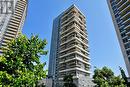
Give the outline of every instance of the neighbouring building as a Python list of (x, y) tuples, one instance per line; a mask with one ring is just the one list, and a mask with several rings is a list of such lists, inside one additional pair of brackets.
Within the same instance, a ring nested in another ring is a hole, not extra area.
[(115, 28), (118, 38), (120, 45), (124, 58), (126, 66), (126, 67), (128, 71), (129, 77), (130, 75), (130, 0), (107, 0), (108, 4), (112, 17)]
[(92, 79), (90, 79), (90, 66), (91, 66), (89, 62), (90, 60), (89, 55), (88, 36), (86, 28), (86, 19), (82, 12), (74, 5), (72, 5), (72, 6), (62, 13), (56, 18), (54, 19), (53, 23), (52, 38), (51, 43), (51, 47), (49, 63), (49, 69), (48, 76), (53, 79), (53, 87), (62, 87), (63, 85), (63, 80), (64, 76), (69, 74), (73, 75), (74, 82), (77, 86), (78, 87), (92, 87), (96, 84), (93, 84)]
[[(4, 47), (6, 48), (8, 42), (9, 42), (13, 39), (14, 39), (19, 35), (17, 34), (21, 33), (22, 28), (26, 17), (27, 11), (27, 7), (28, 1), (26, 0), (8, 0), (8, 2), (11, 1), (13, 2), (13, 5), (11, 6), (14, 6), (12, 10), (13, 10), (13, 13), (5, 13), (7, 14), (0, 13), (0, 54), (1, 54), (3, 53), (2, 48)], [(3, 1), (7, 2), (7, 0), (0, 0)], [(5, 9), (7, 8), (6, 6)]]

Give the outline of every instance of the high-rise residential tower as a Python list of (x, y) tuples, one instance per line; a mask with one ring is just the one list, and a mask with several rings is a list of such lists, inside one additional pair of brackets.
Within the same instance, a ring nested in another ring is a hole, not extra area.
[(107, 0), (109, 7), (112, 17), (115, 28), (119, 41), (121, 48), (124, 58), (128, 72), (128, 73), (130, 77), (130, 0)]
[(21, 31), (24, 23), (27, 11), (27, 0), (1, 0), (6, 2), (8, 1), (12, 1), (13, 3), (13, 5), (12, 5), (14, 9), (12, 9), (13, 11), (13, 13), (5, 13), (7, 14), (0, 13), (0, 54), (4, 53), (3, 52), (1, 48), (6, 47), (7, 43), (11, 41), (12, 39), (16, 38)]
[(65, 75), (69, 75), (69, 74), (73, 75), (74, 82), (77, 86), (78, 87), (91, 87), (95, 85), (91, 82), (90, 75), (90, 65), (89, 60), (90, 62), (88, 47), (89, 49), (88, 42), (88, 35), (86, 31), (86, 21), (85, 17), (81, 11), (74, 5), (72, 5), (72, 6), (62, 13), (54, 20), (53, 25), (52, 35), (51, 46), (50, 56), (49, 63), (49, 71), (48, 76), (53, 78), (53, 86), (56, 87), (62, 87), (63, 83), (63, 79)]

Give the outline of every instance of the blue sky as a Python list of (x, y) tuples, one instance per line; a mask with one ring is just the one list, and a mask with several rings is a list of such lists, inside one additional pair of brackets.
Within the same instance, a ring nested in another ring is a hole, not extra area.
[[(92, 65), (91, 67), (91, 71), (93, 71), (94, 67), (95, 66), (99, 68), (103, 67), (104, 66), (109, 66), (116, 74), (116, 75), (120, 74), (119, 68), (118, 67), (120, 66), (124, 68), (126, 71), (125, 64), (123, 58), (118, 41), (114, 27), (112, 21), (111, 17), (107, 4), (106, 0), (28, 0), (29, 2), (27, 17), (25, 23), (23, 30), (23, 34), (28, 35), (26, 36), (30, 37), (31, 33), (36, 34), (38, 34), (40, 38), (45, 39), (47, 39), (48, 43), (46, 47), (47, 50), (50, 51), (51, 36), (53, 20), (56, 17), (62, 12), (72, 5), (73, 4), (74, 4), (83, 12), (87, 19), (87, 29), (89, 38), (90, 54), (91, 61), (90, 61)], [(49, 54), (48, 52), (48, 55), (41, 58), (41, 62), (47, 62), (47, 64), (46, 69), (48, 66)]]

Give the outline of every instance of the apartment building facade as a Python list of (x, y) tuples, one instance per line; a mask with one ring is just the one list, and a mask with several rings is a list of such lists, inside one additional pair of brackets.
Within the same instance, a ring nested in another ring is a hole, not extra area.
[[(22, 28), (26, 17), (27, 11), (27, 5), (28, 1), (26, 0), (8, 0), (8, 1), (12, 1), (13, 2), (14, 10), (13, 8), (13, 13), (7, 13), (5, 14), (1, 13), (0, 16), (0, 54), (1, 54), (3, 53), (2, 48), (6, 48), (8, 42), (9, 42), (13, 39), (14, 39), (19, 35), (17, 34), (21, 33)], [(7, 0), (1, 0), (6, 2)]]
[(56, 18), (53, 22), (52, 38), (51, 43), (51, 47), (49, 63), (49, 69), (48, 76), (51, 78), (53, 78), (53, 86), (56, 87), (62, 87), (63, 85), (63, 80), (64, 76), (69, 75), (69, 74), (73, 75), (74, 82), (77, 86), (78, 87), (93, 87), (94, 85), (92, 82), (91, 78), (90, 80), (90, 65), (89, 60), (90, 62), (88, 47), (89, 49), (88, 42), (88, 35), (86, 31), (86, 19), (82, 12), (74, 5), (73, 5), (70, 7)]
[(115, 28), (118, 38), (120, 45), (124, 58), (126, 66), (126, 67), (128, 71), (129, 77), (130, 75), (130, 0), (107, 0), (111, 15), (112, 15), (112, 17)]

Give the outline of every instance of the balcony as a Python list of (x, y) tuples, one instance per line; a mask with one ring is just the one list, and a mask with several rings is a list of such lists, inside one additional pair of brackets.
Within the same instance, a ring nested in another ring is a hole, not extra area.
[(69, 36), (70, 35), (75, 34), (76, 31), (74, 27), (73, 30), (72, 30), (64, 35), (61, 36), (61, 40), (62, 39)]
[(61, 26), (62, 26), (67, 23), (71, 21), (71, 20), (75, 18), (75, 15), (70, 15), (72, 16), (68, 18), (67, 17), (65, 21), (65, 19), (63, 20), (62, 18)]
[(3, 39), (10, 41), (13, 39), (10, 37), (4, 36)]
[(11, 40), (3, 39), (2, 43), (9, 43), (10, 41)]
[(122, 1), (123, 0), (116, 0), (117, 4), (120, 4)]
[(77, 40), (83, 44), (84, 45), (88, 47), (89, 47), (87, 43), (86, 42), (81, 40), (81, 39), (76, 37), (76, 41)]
[(76, 37), (73, 37), (63, 42), (61, 42), (60, 46), (61, 46), (71, 41), (76, 39)]
[(61, 25), (61, 29), (63, 29), (67, 26), (72, 26), (74, 24), (71, 24), (75, 21), (74, 17), (73, 19), (62, 26)]
[(88, 41), (87, 37), (82, 34), (84, 33), (77, 31), (76, 32), (77, 34), (76, 35), (81, 39), (82, 39), (83, 42), (87, 43)]
[(63, 56), (69, 53), (76, 51), (76, 48), (72, 48), (71, 50), (68, 50), (60, 53), (60, 56)]
[(90, 59), (86, 53), (86, 55), (78, 51), (72, 51), (68, 53), (66, 53), (64, 54), (59, 56), (59, 58), (63, 58), (68, 56), (72, 54), (77, 54), (85, 58), (90, 60)]
[(129, 19), (130, 17), (130, 12), (129, 12), (120, 18), (124, 21)]
[(89, 74), (92, 73), (88, 71), (80, 68), (73, 68), (69, 69), (63, 70), (58, 71), (61, 73), (62, 72), (66, 72), (76, 70), (78, 70)]
[(85, 28), (84, 28), (81, 26), (80, 25), (77, 21), (76, 23), (76, 28), (78, 28), (78, 30), (82, 32), (84, 35), (85, 36), (87, 37), (86, 31)]
[(121, 9), (121, 10), (125, 8), (125, 7), (129, 5), (129, 0), (124, 1), (126, 0), (122, 1), (123, 2), (119, 4), (121, 5), (118, 4), (119, 8), (117, 9)]
[(127, 34), (126, 36), (122, 37), (122, 39), (123, 39), (127, 38)]
[(76, 58), (71, 58), (64, 61), (59, 62), (60, 64), (65, 63), (66, 63), (70, 62), (74, 60), (79, 61), (86, 64), (90, 66), (91, 64), (88, 62), (78, 57), (74, 57)]
[(12, 17), (17, 16), (22, 17), (24, 15), (15, 13), (14, 12), (14, 16)]
[(127, 48), (126, 51), (130, 50), (130, 48)]
[(8, 27), (15, 29), (17, 29), (19, 27), (11, 25), (9, 23)]
[(120, 10), (118, 11), (120, 11), (119, 14), (123, 15), (124, 14), (128, 11), (130, 11), (130, 4), (128, 5), (122, 9)]
[(62, 20), (70, 14), (72, 13), (73, 14), (77, 13), (76, 9), (73, 8), (68, 11), (64, 12), (64, 13), (61, 19), (62, 19)]
[(61, 44), (66, 42), (70, 40), (75, 37), (75, 34), (71, 34), (73, 35), (70, 35), (61, 39)]
[(75, 9), (78, 9), (78, 15), (79, 15), (84, 19), (85, 19), (85, 15), (77, 8)]
[(75, 52), (77, 50), (74, 48), (70, 49), (72, 50), (65, 51), (59, 54), (61, 55), (59, 56), (63, 56), (67, 54)]
[(130, 24), (124, 27), (125, 30), (129, 30), (130, 28)]
[(22, 1), (23, 2), (19, 2), (18, 4), (16, 4), (17, 9), (19, 7), (23, 8), (21, 7), (25, 7), (26, 3)]
[(16, 10), (24, 10), (25, 5), (23, 6), (19, 5), (18, 7), (18, 4)]
[[(130, 18), (126, 20), (122, 23), (126, 26), (129, 27), (130, 23)], [(130, 28), (126, 29), (129, 30), (129, 29)]]
[(71, 61), (66, 63), (61, 63), (59, 64), (60, 66), (59, 70), (64, 70), (74, 68), (76, 67), (76, 61), (74, 60)]
[(61, 37), (62, 37), (67, 34), (73, 31), (74, 31), (75, 26), (73, 25), (71, 26), (67, 29), (66, 30), (62, 30), (60, 33)]
[(18, 27), (20, 25), (15, 23), (10, 22), (10, 25)]
[(124, 21), (130, 18), (130, 12), (128, 12), (128, 13), (122, 16), (121, 17), (122, 20)]
[(2, 46), (7, 46), (7, 42), (5, 43), (6, 42), (2, 42)]
[(76, 23), (84, 29), (86, 29), (86, 24), (83, 23), (85, 22), (80, 22), (82, 21), (78, 19), (80, 18), (76, 17), (75, 20)]
[(6, 32), (7, 34), (11, 34), (12, 36), (16, 35), (16, 32), (14, 32), (7, 30)]
[(16, 17), (12, 17), (11, 20), (13, 20), (17, 22), (20, 22), (20, 20), (15, 18)]
[(61, 46), (70, 42), (74, 40), (78, 40), (77, 41), (82, 43), (84, 45), (88, 47), (89, 47), (87, 43), (81, 40), (81, 39), (77, 37), (73, 37), (71, 38), (70, 38), (67, 40), (63, 42), (61, 42), (60, 46)]
[(21, 23), (20, 22), (18, 19), (17, 21), (13, 19), (12, 19), (9, 21), (17, 24)]
[(87, 56), (89, 55), (85, 55), (80, 52), (76, 51), (77, 54), (88, 60), (89, 60), (91, 59)]
[(17, 32), (17, 29), (8, 28), (8, 30), (13, 32)]
[(21, 15), (23, 14), (23, 11), (21, 12), (17, 10), (15, 10), (15, 13)]
[(14, 15), (12, 16), (20, 19), (23, 17), (19, 15)]
[(60, 53), (70, 50), (76, 47), (76, 45), (71, 45), (73, 46), (66, 47), (65, 49), (61, 49)]
[(5, 32), (5, 36), (13, 38), (15, 38), (15, 35), (10, 34), (6, 33)]
[(119, 2), (118, 0), (117, 6), (120, 7), (124, 6), (126, 1), (127, 2), (130, 0), (120, 0)]
[[(83, 27), (84, 30), (86, 28), (85, 24), (80, 24), (78, 19), (77, 18), (73, 18), (73, 19), (62, 26), (61, 27), (62, 29), (66, 28), (66, 30), (69, 29), (65, 27), (72, 26), (73, 24), (76, 25), (73, 23), (77, 23), (82, 27)], [(81, 21), (81, 23), (82, 23), (82, 22)]]
[(2, 45), (0, 48), (0, 49), (2, 53), (4, 48), (4, 50), (8, 49), (7, 46)]
[(77, 48), (86, 53), (89, 55), (88, 51), (82, 48), (83, 47), (76, 46)]
[(126, 32), (127, 36), (130, 36), (130, 30), (128, 32), (127, 30), (127, 34)]
[(130, 12), (130, 7), (127, 7), (123, 10), (119, 12), (121, 13), (118, 13), (122, 16), (121, 17), (125, 15)]
[(85, 25), (85, 19), (83, 22), (83, 18), (81, 19), (80, 20), (79, 16), (75, 16), (75, 18), (81, 25)]
[[(78, 22), (74, 21), (74, 24), (67, 28), (64, 28), (61, 32), (60, 31), (61, 37), (69, 33), (74, 30), (79, 31), (81, 33), (82, 33), (83, 36), (87, 37), (87, 35), (85, 29), (83, 29), (76, 25), (76, 23)], [(76, 26), (76, 30), (75, 28)], [(73, 29), (72, 30), (72, 28), (73, 28)]]
[(81, 34), (83, 32), (79, 32), (79, 31), (74, 29), (74, 30), (64, 36), (61, 37), (61, 43), (63, 43), (69, 40), (74, 37), (76, 37), (82, 40), (82, 42), (86, 43), (87, 45), (88, 41), (87, 37), (86, 37)]

